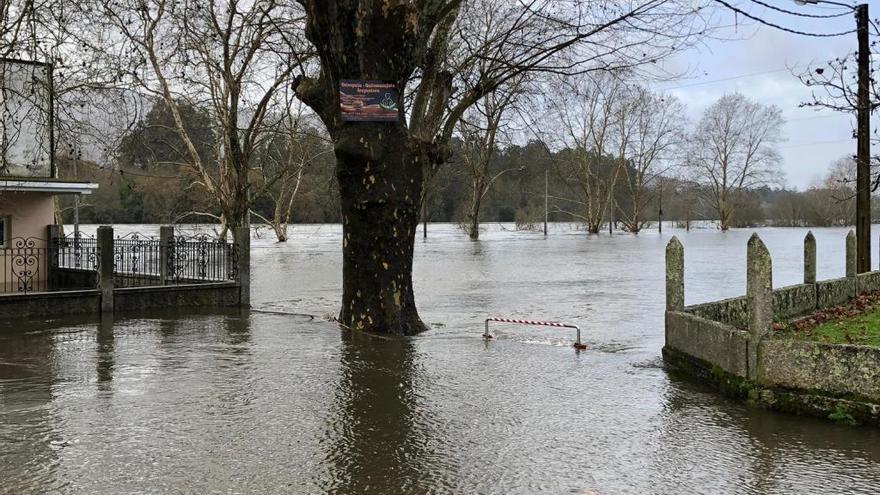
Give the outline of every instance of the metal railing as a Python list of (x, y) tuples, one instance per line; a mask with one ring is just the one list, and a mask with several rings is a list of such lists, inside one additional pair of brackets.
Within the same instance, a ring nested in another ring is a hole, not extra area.
[(177, 235), (170, 240), (167, 247), (168, 258), (167, 269), (167, 280), (172, 283), (210, 282), (236, 280), (238, 276), (238, 254), (236, 245), (204, 234), (189, 235)]
[(59, 238), (55, 240), (55, 247), (57, 254), (57, 266), (60, 268), (78, 270), (97, 271), (98, 264), (99, 260), (97, 242), (95, 236), (86, 235), (79, 232), (75, 232)]
[(162, 250), (159, 238), (134, 232), (116, 237), (113, 242), (114, 287), (137, 287), (163, 285), (161, 278)]
[(49, 253), (45, 240), (31, 237), (27, 238), (16, 237), (9, 240), (0, 251), (0, 293), (24, 293), (48, 291)]
[[(192, 284), (238, 280), (238, 250), (235, 244), (205, 234), (172, 236), (165, 238), (134, 233), (114, 237), (112, 257), (114, 287), (142, 287), (175, 284)], [(41, 292), (63, 290), (97, 288), (102, 255), (97, 237), (76, 233), (48, 240), (33, 237), (12, 239), (0, 248), (0, 294)], [(110, 253), (104, 253), (105, 262), (110, 263)]]
[(576, 329), (576, 339), (573, 347), (578, 350), (583, 350), (587, 348), (587, 346), (581, 342), (581, 335), (580, 328), (576, 325), (547, 321), (529, 320), (515, 319), (499, 317), (490, 317), (485, 319), (485, 329), (482, 337), (486, 340), (490, 340), (494, 338), (489, 332), (489, 322), (496, 322), (535, 326), (543, 326), (567, 328)]

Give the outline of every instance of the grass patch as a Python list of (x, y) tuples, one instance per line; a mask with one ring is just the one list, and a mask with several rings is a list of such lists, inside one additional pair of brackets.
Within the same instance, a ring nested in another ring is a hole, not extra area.
[(815, 341), (834, 344), (853, 344), (880, 347), (880, 293), (875, 293), (859, 295), (847, 304), (823, 310), (806, 317), (789, 322), (775, 322), (772, 328), (784, 337)]
[(823, 342), (839, 344), (854, 344), (875, 346), (880, 347), (880, 309), (873, 309), (872, 311), (853, 317), (837, 321), (830, 322), (819, 325), (807, 332), (803, 332), (804, 337)]

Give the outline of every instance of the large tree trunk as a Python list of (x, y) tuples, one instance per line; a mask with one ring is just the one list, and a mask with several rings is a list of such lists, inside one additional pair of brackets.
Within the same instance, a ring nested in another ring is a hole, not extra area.
[(424, 156), (410, 146), (405, 130), (397, 125), (360, 123), (343, 127), (336, 136), (336, 173), (340, 191), (343, 220), (343, 292), (339, 321), (349, 328), (400, 335), (412, 335), (427, 329), (419, 317), (415, 305), (412, 280), (412, 265), (414, 242), (422, 191), (422, 172)]

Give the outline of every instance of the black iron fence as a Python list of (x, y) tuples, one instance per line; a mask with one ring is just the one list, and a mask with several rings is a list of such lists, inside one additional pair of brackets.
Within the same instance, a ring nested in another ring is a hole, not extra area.
[(114, 287), (134, 287), (164, 285), (161, 277), (162, 259), (162, 246), (159, 238), (155, 236), (147, 236), (137, 233), (131, 233), (115, 237), (113, 244), (114, 255), (113, 260)]
[(22, 293), (39, 292), (48, 290), (47, 275), (49, 271), (49, 249), (44, 239), (35, 238), (11, 238), (0, 250), (0, 280), (2, 293)]
[(169, 239), (168, 248), (167, 280), (177, 283), (208, 281), (214, 281), (237, 280), (238, 255), (236, 245), (204, 234), (187, 236), (182, 234)]
[(64, 269), (78, 270), (97, 271), (99, 261), (97, 243), (95, 236), (82, 234), (81, 232), (74, 232), (66, 236), (60, 237), (55, 240), (54, 245), (57, 251), (57, 267)]
[[(137, 232), (114, 237), (112, 245), (113, 287), (138, 287), (230, 281), (238, 280), (238, 253), (236, 244), (204, 234), (194, 235), (147, 236)], [(25, 293), (92, 288), (98, 287), (98, 276), (102, 259), (111, 260), (108, 253), (102, 254), (97, 237), (76, 233), (47, 240), (36, 238), (15, 238), (0, 247), (0, 293)]]

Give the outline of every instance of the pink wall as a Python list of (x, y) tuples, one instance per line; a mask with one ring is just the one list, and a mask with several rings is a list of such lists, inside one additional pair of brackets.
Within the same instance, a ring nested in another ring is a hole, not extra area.
[[(10, 226), (11, 230), (11, 237), (35, 237), (41, 239), (46, 239), (46, 226), (54, 223), (54, 195), (50, 193), (0, 191), (0, 215), (11, 218)], [(45, 247), (43, 244), (36, 247)]]

